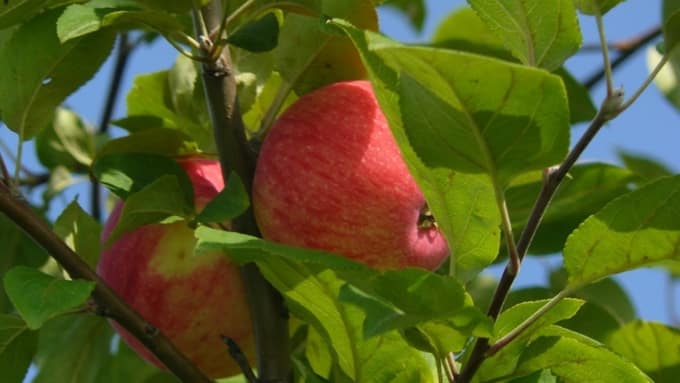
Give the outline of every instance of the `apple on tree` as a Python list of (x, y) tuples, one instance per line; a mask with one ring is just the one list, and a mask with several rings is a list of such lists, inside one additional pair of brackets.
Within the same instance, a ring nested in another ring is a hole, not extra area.
[(257, 222), (264, 238), (278, 242), (334, 252), (380, 269), (414, 266), (434, 270), (449, 256), (448, 246), (428, 209), (424, 196), (409, 172), (377, 101), (370, 83), (365, 80), (335, 83), (302, 96), (277, 119), (263, 142), (256, 167), (253, 186), (253, 207)]
[[(200, 369), (209, 377), (216, 378), (239, 374), (240, 370), (229, 354), (227, 346), (221, 341), (221, 334), (230, 337), (241, 347), (246, 355), (253, 358), (254, 347), (250, 315), (238, 267), (221, 253), (217, 252), (194, 256), (193, 252), (196, 240), (192, 229), (184, 221), (170, 224), (154, 224), (142, 226), (122, 236), (102, 252), (97, 270), (104, 280), (129, 304), (148, 321), (159, 329)], [(200, 210), (225, 187), (219, 163), (215, 161), (193, 157), (178, 161), (191, 179), (194, 190), (195, 206)], [(142, 357), (160, 367), (160, 362), (134, 337), (112, 320), (113, 326), (127, 343)], [(101, 242), (106, 243), (120, 217), (123, 203), (119, 202), (115, 207), (104, 227)]]

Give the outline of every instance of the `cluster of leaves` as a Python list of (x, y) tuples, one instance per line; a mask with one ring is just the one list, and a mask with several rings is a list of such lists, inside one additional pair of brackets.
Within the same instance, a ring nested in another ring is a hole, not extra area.
[[(208, 224), (235, 218), (248, 208), (248, 195), (236, 175), (228, 180), (229, 187), (201, 212), (195, 212), (191, 182), (172, 158), (189, 155), (215, 156), (215, 147), (196, 61), (202, 60), (187, 11), (208, 1), (112, 0), (11, 0), (0, 6), (0, 116), (22, 142), (34, 138), (37, 156), (50, 174), (41, 209), (76, 180), (72, 174), (93, 175), (126, 205), (113, 237), (144, 224), (186, 221), (196, 228), (197, 252), (221, 249), (237, 263), (255, 262), (269, 282), (283, 295), (295, 320), (291, 329), (297, 381), (425, 382), (443, 379), (452, 352), (465, 368), (473, 338), (489, 338), (494, 345), (548, 304), (552, 308), (533, 322), (509, 344), (484, 360), (473, 381), (565, 382), (673, 382), (680, 367), (680, 332), (669, 326), (637, 320), (631, 302), (611, 275), (644, 266), (677, 267), (680, 232), (680, 178), (660, 165), (625, 152), (620, 156), (626, 167), (588, 162), (574, 166), (548, 208), (529, 252), (535, 255), (562, 252), (565, 268), (553, 271), (550, 285), (511, 292), (501, 315), (494, 321), (484, 313), (496, 283), (479, 275), (484, 268), (504, 258), (501, 223), (506, 207), (513, 233), (524, 230), (543, 183), (543, 170), (560, 163), (568, 153), (571, 125), (593, 119), (598, 112), (585, 89), (562, 66), (582, 44), (576, 13), (602, 15), (618, 4), (620, 0), (530, 1), (473, 0), (444, 19), (428, 45), (407, 46), (377, 33), (376, 0), (228, 1), (227, 40), (238, 71), (239, 101), (249, 138), (259, 141), (279, 112), (304, 93), (335, 81), (369, 78), (409, 168), (422, 189), (454, 255), (438, 274), (416, 269), (380, 272), (332, 254), (276, 244), (249, 235), (212, 229)], [(21, 382), (32, 363), (37, 372), (36, 381), (119, 382), (172, 382), (176, 379), (145, 364), (113, 334), (104, 319), (95, 316), (89, 299), (94, 283), (65, 278), (61, 269), (5, 216), (0, 216), (0, 240), (7, 246), (0, 263), (4, 283), (0, 293), (0, 381)], [(134, 30), (141, 41), (159, 35), (182, 51), (172, 69), (138, 76), (127, 98), (127, 117), (113, 122), (130, 134), (114, 139), (97, 134), (61, 103), (93, 75), (109, 55), (117, 32)], [(52, 224), (55, 232), (93, 267), (98, 259), (100, 224), (73, 201)], [(424, 1), (386, 1), (421, 28), (425, 10)], [(664, 1), (666, 50), (675, 46), (676, 1)]]

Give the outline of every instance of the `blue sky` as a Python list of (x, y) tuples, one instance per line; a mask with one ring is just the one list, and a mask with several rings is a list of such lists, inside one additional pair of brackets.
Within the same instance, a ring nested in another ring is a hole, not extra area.
[[(627, 111), (606, 127), (587, 150), (582, 159), (617, 163), (616, 150), (622, 148), (634, 152), (653, 156), (677, 171), (680, 167), (680, 155), (677, 150), (680, 139), (680, 121), (676, 110), (667, 103), (656, 89), (652, 87)], [(663, 273), (652, 270), (640, 270), (623, 275), (618, 278), (633, 297), (641, 317), (651, 320), (668, 321), (665, 298), (666, 279)], [(660, 1), (643, 1), (631, 0), (625, 2), (605, 17), (605, 26), (610, 42), (632, 37), (660, 23)], [(389, 9), (380, 11), (381, 27), (384, 33), (396, 39), (409, 42), (426, 41), (440, 20), (455, 8), (464, 5), (465, 1), (428, 0), (428, 14), (424, 31), (418, 35), (400, 15)], [(167, 69), (174, 61), (176, 53), (167, 43), (159, 41), (147, 49), (140, 49), (134, 53), (123, 81), (123, 95), (130, 89), (134, 75)], [(92, 123), (98, 121), (112, 64), (110, 59), (94, 79), (67, 100), (68, 105)], [(642, 82), (647, 73), (645, 54), (641, 52), (615, 72), (615, 84), (631, 92)], [(545, 264), (555, 264), (559, 259), (530, 260), (526, 263), (517, 282), (518, 287), (544, 282), (545, 276)], [(581, 80), (601, 67), (601, 56), (596, 53), (583, 53), (571, 59), (566, 66)], [(585, 43), (594, 43), (598, 41), (594, 19), (590, 17), (580, 17)], [(70, 200), (78, 194), (83, 194), (79, 199), (82, 204), (86, 203), (86, 189), (74, 187), (66, 195), (65, 200)], [(114, 113), (114, 118), (125, 116), (125, 102), (121, 98)], [(15, 142), (14, 135), (2, 128), (0, 137), (12, 146)], [(599, 104), (605, 92), (601, 84), (593, 92), (594, 101)], [(35, 168), (35, 159), (28, 157), (25, 162), (31, 168)], [(582, 126), (573, 130), (573, 137), (577, 137), (584, 131)], [(32, 151), (30, 146), (25, 150), (29, 155)], [(500, 268), (494, 268), (491, 272), (498, 273)]]

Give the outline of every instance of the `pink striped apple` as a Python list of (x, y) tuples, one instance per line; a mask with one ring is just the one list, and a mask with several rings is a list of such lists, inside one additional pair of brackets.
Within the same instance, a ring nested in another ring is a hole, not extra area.
[(307, 94), (299, 99), (277, 119), (263, 142), (257, 163), (253, 187), (253, 205), (258, 225), (264, 237), (272, 241), (334, 252), (380, 269), (403, 268), (409, 266), (436, 269), (449, 254), (448, 246), (430, 214), (423, 194), (409, 172), (370, 85), (366, 80), (336, 83)]
[[(102, 252), (97, 270), (102, 277), (118, 294), (147, 320), (170, 338), (177, 347), (209, 377), (214, 378), (234, 375), (240, 372), (219, 335), (225, 335), (234, 339), (252, 359), (254, 350), (250, 317), (243, 286), (237, 266), (219, 252), (194, 256), (193, 252), (196, 241), (192, 229), (188, 227), (187, 222), (177, 222), (168, 225), (156, 224), (142, 226), (122, 236)], [(225, 186), (218, 161), (191, 158), (178, 161), (187, 173), (194, 187), (195, 205), (200, 210)], [(160, 363), (138, 340), (112, 321), (113, 326), (125, 341), (145, 359), (160, 367)], [(104, 246), (119, 219), (123, 204), (118, 203), (106, 223), (102, 235)]]

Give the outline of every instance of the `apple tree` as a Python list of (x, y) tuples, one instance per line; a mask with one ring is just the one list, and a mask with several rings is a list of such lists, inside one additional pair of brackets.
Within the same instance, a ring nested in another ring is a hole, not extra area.
[[(0, 7), (0, 121), (18, 145), (0, 144), (0, 382), (375, 382), (675, 382), (680, 371), (680, 332), (673, 325), (641, 320), (614, 275), (641, 267), (655, 267), (674, 277), (680, 272), (680, 179), (658, 161), (625, 153), (621, 165), (579, 160), (605, 124), (615, 125), (653, 81), (676, 108), (678, 104), (676, 44), (680, 41), (680, 1), (649, 2), (663, 9), (659, 27), (622, 45), (607, 41), (605, 15), (623, 0), (471, 0), (445, 17), (428, 43), (404, 44), (380, 33), (376, 7), (391, 7), (420, 28), (427, 8), (424, 0), (4, 0)], [(134, 86), (125, 96), (127, 116), (111, 118), (130, 53), (160, 39), (178, 50), (175, 64), (160, 72), (135, 74)], [(115, 57), (109, 92), (101, 97), (103, 114), (95, 129), (64, 100), (95, 75), (109, 55)], [(581, 83), (563, 65), (584, 49), (579, 17), (598, 26), (602, 71)], [(525, 258), (559, 254), (561, 261), (544, 286), (512, 288)], [(649, 49), (652, 65), (637, 89), (627, 93), (614, 85), (615, 68), (642, 49)], [(589, 91), (598, 82), (606, 83), (605, 99), (592, 101)], [(501, 276), (491, 279), (483, 271), (496, 264), (506, 265)], [(33, 151), (40, 164), (26, 165), (26, 151)], [(64, 192), (76, 188), (84, 195), (67, 201)], [(571, 128), (580, 122), (588, 128), (576, 135)], [(438, 241), (436, 251), (416, 241)]]

